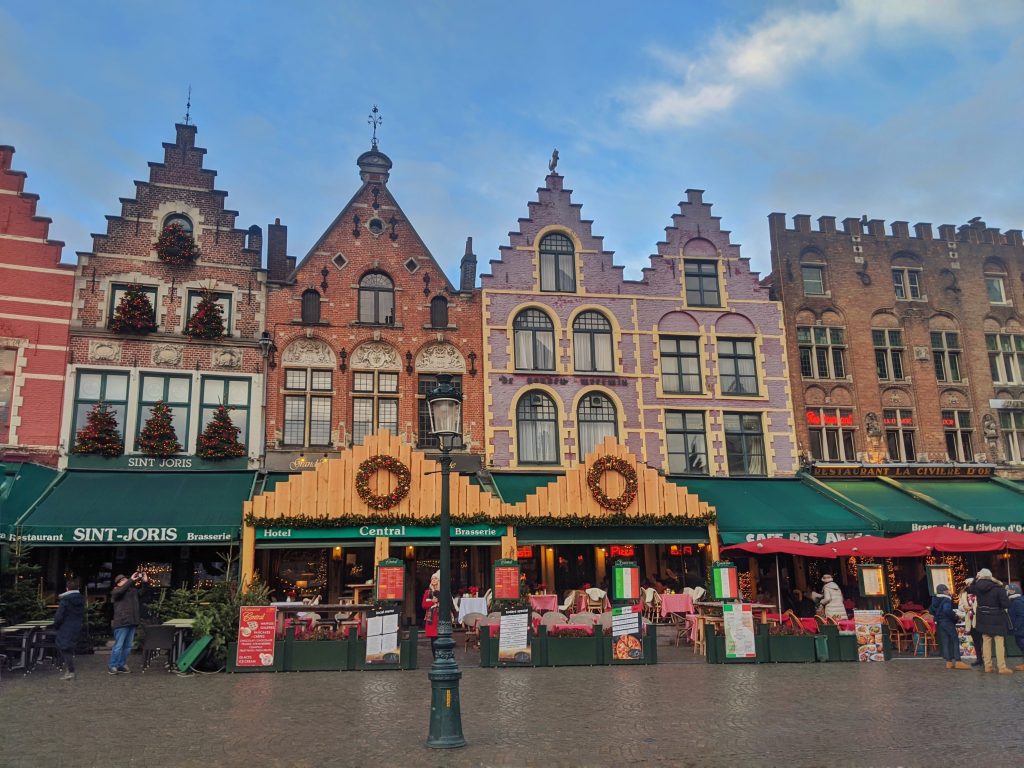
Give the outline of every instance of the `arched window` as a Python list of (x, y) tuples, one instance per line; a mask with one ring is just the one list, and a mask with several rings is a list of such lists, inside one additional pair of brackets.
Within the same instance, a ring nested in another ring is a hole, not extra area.
[(449, 323), (449, 307), (447, 299), (442, 296), (435, 296), (431, 301), (430, 310), (431, 326), (434, 328), (446, 328)]
[(579, 402), (577, 413), (578, 443), (579, 447), (578, 458), (580, 462), (609, 436), (617, 437), (617, 413), (614, 403), (605, 395), (598, 393), (584, 395)]
[(559, 464), (560, 460), (557, 444), (557, 409), (551, 398), (543, 392), (531, 391), (521, 397), (517, 406), (518, 459), (520, 464)]
[(176, 213), (168, 216), (164, 219), (163, 226), (165, 228), (172, 225), (177, 225), (185, 232), (189, 234), (193, 234), (193, 223), (190, 217), (180, 213)]
[(364, 275), (361, 279), (359, 285), (359, 322), (363, 323), (383, 325), (393, 325), (395, 320), (394, 285), (392, 280), (383, 273), (374, 272)]
[(573, 324), (573, 338), (575, 370), (583, 372), (610, 372), (614, 370), (612, 347), (612, 329), (607, 317), (596, 311), (586, 311), (577, 316)]
[(576, 290), (575, 280), (574, 249), (572, 241), (563, 234), (554, 233), (546, 236), (542, 239), (539, 247), (540, 257), (541, 291), (573, 292)]
[(554, 327), (550, 318), (538, 309), (526, 309), (519, 313), (513, 321), (515, 352), (515, 367), (520, 370), (554, 370)]
[(314, 289), (308, 289), (302, 293), (301, 319), (303, 324), (315, 324), (320, 322), (321, 311), (320, 302), (320, 295), (318, 291)]

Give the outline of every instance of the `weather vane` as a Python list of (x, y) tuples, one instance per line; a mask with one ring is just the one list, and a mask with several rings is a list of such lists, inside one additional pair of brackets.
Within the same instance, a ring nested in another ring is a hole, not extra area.
[(372, 149), (377, 151), (378, 147), (377, 129), (382, 124), (383, 120), (377, 105), (375, 104), (372, 109), (370, 114), (368, 117), (368, 123), (373, 127), (372, 144)]
[(190, 119), (191, 97), (191, 84), (188, 87), (188, 94), (186, 107), (186, 111), (184, 119), (184, 125), (190, 125)]

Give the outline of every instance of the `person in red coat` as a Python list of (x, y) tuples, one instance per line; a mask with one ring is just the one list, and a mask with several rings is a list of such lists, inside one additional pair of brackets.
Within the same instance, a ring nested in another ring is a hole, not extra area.
[(440, 595), (440, 572), (436, 571), (431, 577), (428, 589), (424, 593), (422, 600), (422, 606), (425, 610), (424, 623), (424, 635), (430, 639), (432, 652), (436, 658), (436, 643), (438, 634), (439, 614), (438, 608)]

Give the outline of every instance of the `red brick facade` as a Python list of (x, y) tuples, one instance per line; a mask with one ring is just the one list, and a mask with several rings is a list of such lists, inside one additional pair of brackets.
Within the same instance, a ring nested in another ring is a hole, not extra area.
[(460, 376), (464, 394), (463, 429), (469, 452), (481, 453), (484, 425), (481, 378), (478, 374), (481, 334), (479, 297), (474, 288), (475, 260), (467, 247), (459, 286), (451, 284), (387, 187), (392, 161), (374, 149), (358, 159), (362, 185), (296, 268), (286, 253), (285, 228), (273, 224), (268, 233), (268, 268), (270, 279), (267, 326), (276, 347), (276, 365), (269, 376), (267, 414), (268, 467), (286, 469), (301, 454), (317, 458), (359, 442), (364, 435), (385, 427), (428, 448), (430, 439), (420, 427), (421, 396), (439, 372)]
[(0, 460), (27, 460), (56, 465), (58, 458), (62, 398), (75, 267), (59, 263), (64, 243), (48, 238), (50, 219), (36, 215), (38, 196), (24, 191), (25, 173), (11, 169), (14, 147), (0, 145)]
[[(87, 407), (81, 404), (99, 399), (122, 403), (126, 452), (133, 453), (134, 439), (148, 415), (147, 404), (157, 397), (178, 403), (178, 438), (187, 453), (192, 453), (211, 406), (223, 402), (236, 406), (235, 418), (254, 461), (261, 454), (262, 357), (257, 343), (264, 324), (266, 272), (261, 268), (261, 229), (235, 229), (237, 212), (224, 208), (227, 193), (214, 188), (216, 172), (202, 167), (206, 150), (195, 146), (196, 126), (176, 125), (176, 142), (164, 144), (164, 162), (150, 164), (150, 181), (136, 181), (136, 197), (122, 200), (121, 215), (108, 216), (106, 234), (94, 235), (93, 252), (79, 254), (71, 335), (71, 353), (66, 392), (65, 443), (70, 451)], [(116, 305), (118, 289), (135, 283), (153, 291), (157, 330), (143, 336), (113, 333), (108, 326)], [(226, 336), (216, 340), (191, 339), (183, 334), (184, 326), (200, 294), (207, 290), (217, 293), (226, 311)], [(161, 231), (169, 221), (184, 222), (194, 233), (201, 255), (190, 265), (174, 266), (158, 259), (154, 246)], [(107, 380), (96, 377), (117, 372), (129, 375), (126, 393), (123, 379)]]
[[(1009, 472), (1020, 466), (1023, 431), (1015, 429), (1024, 417), (1024, 282), (1024, 249), (1019, 229), (1002, 233), (976, 220), (965, 226), (941, 225), (936, 238), (930, 224), (916, 224), (913, 237), (906, 222), (893, 222), (888, 234), (882, 220), (845, 219), (837, 232), (834, 217), (822, 217), (813, 231), (807, 215), (794, 216), (794, 228), (787, 228), (785, 214), (769, 215), (774, 293), (783, 302), (787, 323), (788, 350), (799, 447), (806, 459), (938, 462), (996, 462)], [(855, 455), (847, 455), (851, 438)]]

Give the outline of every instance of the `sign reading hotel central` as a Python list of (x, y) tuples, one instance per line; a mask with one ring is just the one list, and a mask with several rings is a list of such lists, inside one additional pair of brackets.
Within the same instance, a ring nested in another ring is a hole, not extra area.
[[(436, 539), (440, 537), (440, 526), (376, 525), (367, 525), (358, 527), (324, 528), (277, 528), (263, 527), (255, 529), (257, 540), (368, 539), (383, 537), (402, 539)], [(507, 526), (480, 525), (451, 526), (451, 537), (461, 539), (493, 539), (503, 537), (507, 532)]]
[(891, 465), (884, 464), (872, 465), (839, 465), (815, 464), (812, 468), (812, 473), (815, 477), (834, 478), (864, 478), (881, 477), (904, 478), (982, 478), (992, 476), (994, 467), (990, 465)]

